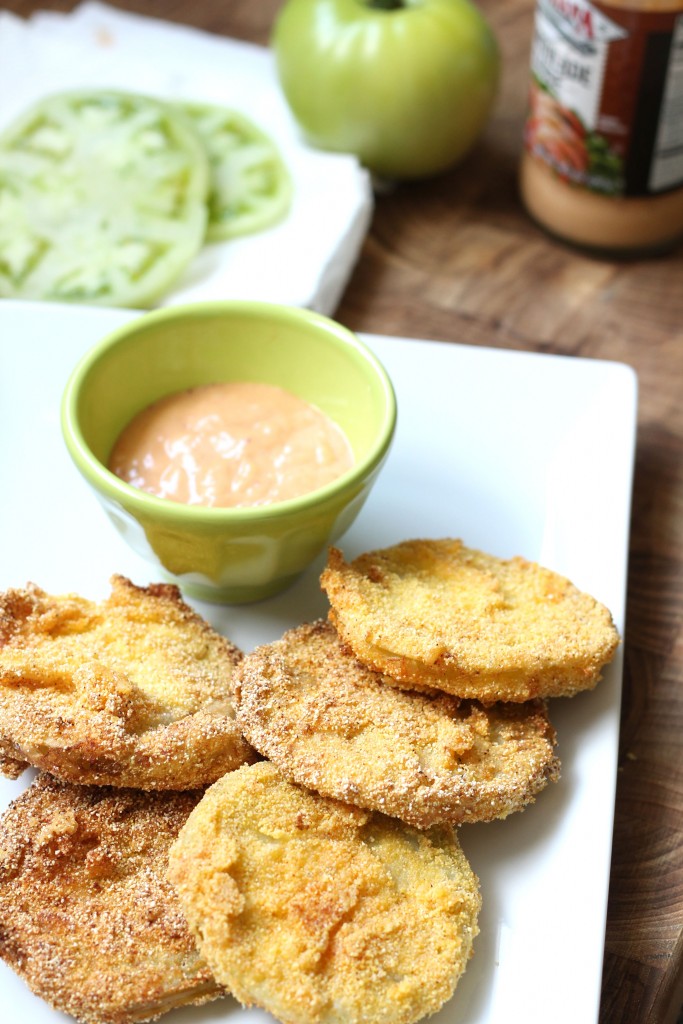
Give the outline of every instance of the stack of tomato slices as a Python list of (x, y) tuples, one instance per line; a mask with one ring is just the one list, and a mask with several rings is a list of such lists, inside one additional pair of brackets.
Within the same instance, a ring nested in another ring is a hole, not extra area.
[(0, 297), (143, 308), (152, 305), (173, 287), (205, 242), (219, 242), (270, 227), (286, 216), (292, 199), (292, 182), (287, 168), (270, 137), (241, 113), (217, 106), (188, 102), (170, 104), (151, 97), (111, 90), (60, 93), (42, 99), (0, 135)]

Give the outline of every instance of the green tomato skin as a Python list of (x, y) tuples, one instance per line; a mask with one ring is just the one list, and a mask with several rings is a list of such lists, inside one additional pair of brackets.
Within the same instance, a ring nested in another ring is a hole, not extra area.
[(318, 148), (356, 154), (365, 166), (380, 177), (399, 179), (423, 178), (440, 173), (463, 158), (477, 140), (489, 116), (497, 93), (500, 59), (496, 38), (480, 11), (468, 0), (403, 0), (404, 6), (388, 10), (370, 6), (367, 0), (286, 0), (275, 22), (272, 41), (280, 83), (287, 102), (307, 141)]

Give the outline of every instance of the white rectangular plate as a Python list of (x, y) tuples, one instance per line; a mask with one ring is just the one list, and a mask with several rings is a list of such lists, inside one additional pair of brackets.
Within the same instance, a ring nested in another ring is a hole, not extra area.
[[(621, 364), (377, 336), (364, 336), (391, 374), (398, 397), (399, 421), (395, 443), (381, 478), (357, 521), (339, 544), (348, 556), (410, 538), (452, 536), (502, 557), (522, 554), (564, 574), (609, 606), (623, 635), (630, 500), (636, 417), (636, 380), (632, 369)], [(622, 666), (621, 650), (594, 692), (551, 703), (563, 768), (561, 780), (541, 794), (534, 806), (503, 821), (461, 827), (461, 843), (481, 881), (483, 907), (475, 953), (452, 1001), (433, 1018), (435, 1024), (498, 1024), (505, 1020), (536, 1024), (587, 1024), (597, 1021), (612, 833)], [(132, 314), (120, 311), (0, 302), (0, 587), (22, 586), (30, 579), (51, 592), (77, 591), (96, 600), (107, 595), (109, 575), (119, 571), (141, 585), (151, 581), (153, 571), (120, 540), (66, 454), (59, 428), (59, 400), (69, 372), (81, 353)], [(326, 601), (317, 584), (323, 558), (281, 598), (239, 608), (196, 607), (245, 650), (279, 637), (285, 629), (326, 613)], [(0, 962), (0, 1003), (12, 1009), (13, 1019), (52, 1024), (64, 1019), (37, 998)], [(229, 998), (202, 1008), (172, 1011), (168, 1024), (196, 1024), (221, 1020), (258, 1024), (272, 1019), (258, 1010), (245, 1011)], [(0, 808), (25, 787), (26, 780), (0, 782)]]

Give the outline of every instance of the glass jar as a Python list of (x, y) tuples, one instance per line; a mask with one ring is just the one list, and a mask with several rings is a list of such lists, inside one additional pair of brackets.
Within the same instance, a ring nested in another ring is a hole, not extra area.
[(521, 197), (531, 217), (550, 233), (577, 245), (609, 254), (636, 255), (666, 251), (683, 239), (683, 0), (613, 0), (608, 4), (593, 0), (537, 0), (531, 62), (531, 82), (520, 176)]

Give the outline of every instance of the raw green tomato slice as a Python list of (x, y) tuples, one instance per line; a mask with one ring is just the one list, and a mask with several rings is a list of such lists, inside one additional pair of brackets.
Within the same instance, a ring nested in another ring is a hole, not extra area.
[(203, 244), (206, 229), (209, 168), (205, 150), (194, 129), (178, 111), (150, 97), (115, 91), (96, 91), (55, 94), (39, 102), (0, 136), (0, 296), (115, 306), (148, 307), (171, 287)]
[(272, 140), (244, 115), (227, 108), (195, 102), (184, 102), (178, 106), (192, 123), (208, 153), (210, 165), (209, 216), (207, 235), (208, 241), (219, 241), (263, 230), (282, 220), (290, 208), (292, 196), (292, 184), (288, 170)]

